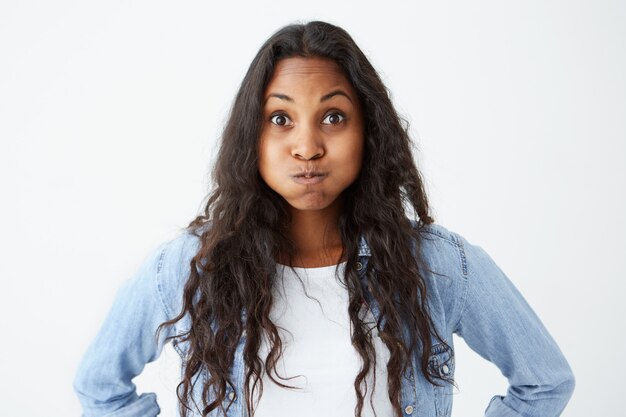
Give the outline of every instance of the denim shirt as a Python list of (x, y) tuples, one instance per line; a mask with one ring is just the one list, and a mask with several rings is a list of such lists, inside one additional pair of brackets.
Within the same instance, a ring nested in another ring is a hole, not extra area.
[[(431, 317), (438, 333), (448, 343), (449, 348), (434, 339), (429, 358), (429, 366), (443, 376), (454, 376), (455, 364), (453, 334), (462, 337), (470, 348), (498, 367), (509, 383), (506, 396), (494, 395), (485, 409), (485, 417), (548, 417), (560, 415), (573, 393), (575, 381), (572, 371), (562, 352), (536, 314), (506, 275), (480, 246), (471, 243), (462, 236), (438, 224), (423, 226), (420, 251), (430, 271), (424, 274)], [(74, 379), (74, 387), (84, 411), (83, 417), (149, 417), (158, 415), (160, 410), (154, 393), (137, 394), (132, 379), (143, 371), (144, 365), (157, 359), (163, 348), (165, 336), (180, 334), (190, 327), (188, 314), (173, 327), (165, 328), (158, 340), (154, 337), (157, 326), (178, 313), (182, 306), (182, 291), (190, 270), (190, 261), (199, 249), (199, 238), (188, 232), (182, 232), (176, 237), (157, 246), (144, 261), (139, 269), (118, 291), (112, 306), (100, 330), (83, 357)], [(441, 387), (431, 385), (421, 373), (418, 354), (414, 353), (409, 371), (402, 377), (401, 402), (404, 417), (445, 417), (451, 415), (453, 386), (445, 382)], [(227, 391), (224, 408), (230, 404), (226, 417), (245, 417), (246, 411), (243, 389), (245, 384), (243, 354), (245, 331), (237, 347), (231, 373), (235, 389)], [(368, 287), (366, 272), (371, 253), (366, 241), (361, 236), (359, 248), (357, 269), (370, 307), (375, 318), (379, 317), (379, 308)], [(173, 347), (181, 357), (181, 373), (184, 368), (187, 345), (173, 341)], [(201, 384), (197, 383), (193, 393), (194, 401), (201, 407)], [(224, 416), (219, 407), (210, 416)], [(207, 379), (206, 371), (202, 371), (202, 383)], [(193, 410), (193, 416), (201, 416), (200, 410)]]

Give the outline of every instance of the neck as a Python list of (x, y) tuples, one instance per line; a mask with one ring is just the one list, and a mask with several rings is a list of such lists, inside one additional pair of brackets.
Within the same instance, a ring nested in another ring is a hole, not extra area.
[(292, 262), (292, 266), (317, 267), (332, 265), (341, 262), (341, 254), (343, 246), (338, 227), (338, 220), (342, 201), (338, 199), (329, 206), (320, 210), (302, 210), (292, 209), (291, 215), (290, 236), (295, 246), (295, 258)]

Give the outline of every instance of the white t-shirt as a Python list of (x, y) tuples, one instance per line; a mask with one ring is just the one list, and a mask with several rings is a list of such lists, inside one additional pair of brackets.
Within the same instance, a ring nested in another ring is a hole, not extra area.
[[(279, 264), (277, 268), (279, 292), (275, 294), (275, 303), (269, 316), (279, 328), (279, 333), (283, 342), (283, 352), (277, 363), (277, 371), (282, 378), (296, 377), (286, 381), (272, 375), (283, 384), (294, 386), (299, 389), (289, 389), (278, 386), (263, 372), (263, 393), (256, 408), (255, 417), (276, 417), (297, 415), (301, 417), (353, 417), (357, 399), (353, 383), (361, 366), (361, 357), (351, 342), (351, 325), (348, 313), (348, 292), (335, 275), (336, 265), (316, 268), (294, 268), (301, 279), (302, 283), (290, 268)], [(372, 338), (376, 352), (376, 384), (373, 396), (373, 403), (378, 417), (388, 417), (393, 415), (391, 403), (388, 397), (386, 365), (389, 357), (389, 351), (374, 329)], [(373, 364), (366, 379), (368, 388), (364, 403), (362, 417), (374, 416), (371, 404)], [(269, 351), (265, 337), (259, 351), (260, 358), (264, 361)], [(339, 264), (338, 275), (343, 281), (346, 262)], [(372, 322), (371, 327), (375, 327), (373, 316), (368, 309), (366, 321)], [(258, 386), (253, 398), (258, 398)]]

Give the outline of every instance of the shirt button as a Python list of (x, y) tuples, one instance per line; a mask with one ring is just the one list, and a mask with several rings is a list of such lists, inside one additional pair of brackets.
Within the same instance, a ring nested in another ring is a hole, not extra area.
[(406, 407), (404, 411), (405, 411), (406, 414), (412, 414), (414, 409), (413, 406), (410, 405)]
[(359, 271), (361, 270), (363, 266), (361, 262), (357, 262), (356, 264), (356, 268), (358, 272)]
[(236, 395), (237, 394), (233, 391), (231, 391), (228, 395), (228, 397), (231, 401), (235, 399)]
[(442, 372), (447, 375), (449, 372), (449, 368), (448, 366), (444, 364), (441, 369), (442, 369)]

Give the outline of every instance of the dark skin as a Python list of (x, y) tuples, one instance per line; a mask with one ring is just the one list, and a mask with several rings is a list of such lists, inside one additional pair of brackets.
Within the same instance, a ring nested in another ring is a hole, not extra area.
[[(290, 236), (295, 244), (296, 254), (291, 266), (308, 268), (335, 265), (341, 261), (342, 244), (337, 224), (342, 208), (341, 193), (358, 178), (362, 163), (364, 140), (363, 114), (356, 92), (335, 61), (319, 58), (293, 57), (279, 60), (264, 95), (263, 122), (259, 143), (259, 172), (266, 184), (284, 198), (289, 205), (292, 217)], [(288, 260), (281, 256), (278, 262), (288, 264)]]
[[(298, 251), (293, 266), (304, 267), (309, 268), (333, 265), (343, 261), (341, 254), (343, 246), (336, 226), (340, 208), (340, 199), (337, 199), (332, 205), (322, 210), (316, 211), (300, 211), (292, 209), (291, 239), (295, 242)], [(282, 258), (279, 263), (288, 264), (287, 259)]]

